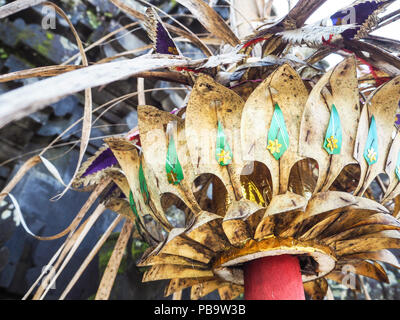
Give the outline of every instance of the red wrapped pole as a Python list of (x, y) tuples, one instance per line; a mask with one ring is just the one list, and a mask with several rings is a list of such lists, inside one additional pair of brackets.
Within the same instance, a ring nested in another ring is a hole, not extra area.
[(247, 262), (244, 268), (244, 276), (245, 298), (247, 300), (305, 300), (304, 290), (298, 258), (290, 255), (281, 255), (279, 256), (275, 256), (265, 257)]

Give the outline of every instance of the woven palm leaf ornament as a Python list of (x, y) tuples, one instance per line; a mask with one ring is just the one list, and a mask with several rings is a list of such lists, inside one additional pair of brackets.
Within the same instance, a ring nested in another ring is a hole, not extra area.
[[(198, 76), (186, 108), (183, 119), (150, 106), (140, 106), (138, 110), (142, 154), (125, 138), (113, 138), (105, 140), (118, 162), (129, 189), (128, 196), (135, 197), (142, 216), (149, 215), (168, 231), (166, 238), (147, 251), (138, 264), (149, 268), (144, 274), (143, 281), (170, 279), (166, 296), (191, 286), (191, 298), (197, 299), (217, 289), (222, 297), (234, 297), (244, 291), (243, 266), (255, 259), (282, 254), (295, 256), (300, 260), (302, 277), (306, 290), (315, 298), (324, 296), (327, 289), (326, 279), (341, 281), (344, 277), (342, 267), (351, 263), (356, 273), (386, 282), (387, 276), (378, 261), (387, 262), (392, 255), (387, 249), (400, 247), (399, 236), (400, 224), (381, 203), (362, 195), (372, 180), (387, 167), (388, 162), (398, 163), (400, 139), (391, 139), (400, 91), (398, 77), (391, 80), (371, 94), (364, 104), (359, 102), (355, 59), (351, 56), (323, 76), (309, 93), (302, 80), (293, 68), (286, 64), (278, 68), (257, 87), (246, 102), (232, 91), (205, 75)], [(223, 201), (224, 215), (205, 210), (199, 196), (191, 190), (196, 177), (206, 174), (212, 176), (212, 185), (224, 189), (225, 196), (214, 201)], [(169, 223), (160, 200), (167, 194), (174, 194), (190, 209), (185, 228), (175, 228)], [(338, 188), (342, 179), (346, 179), (346, 166), (357, 164), (361, 168), (360, 178), (351, 190)], [(395, 164), (388, 176), (395, 180), (395, 190), (388, 190), (387, 202), (399, 193)], [(253, 162), (253, 172), (243, 176), (242, 170), (249, 162)], [(272, 188), (272, 198), (267, 198), (263, 190)], [(172, 122), (175, 130), (168, 130)]]
[[(121, 172), (127, 178), (125, 183), (137, 196), (142, 216), (150, 216), (162, 226), (167, 233), (163, 241), (156, 243), (145, 253), (138, 265), (149, 268), (142, 281), (171, 280), (165, 291), (166, 296), (191, 287), (191, 299), (198, 299), (217, 289), (222, 299), (231, 299), (243, 292), (246, 285), (246, 266), (263, 257), (292, 256), (300, 262), (301, 280), (307, 293), (313, 298), (322, 299), (328, 291), (327, 278), (341, 283), (346, 275), (343, 271), (344, 266), (351, 265), (355, 273), (387, 282), (387, 276), (379, 261), (399, 266), (392, 253), (386, 249), (400, 247), (398, 240), (400, 225), (387, 208), (365, 193), (375, 178), (382, 173), (388, 174), (390, 182), (382, 201), (391, 201), (400, 193), (398, 169), (400, 138), (391, 139), (399, 99), (398, 78), (393, 79), (377, 89), (361, 104), (357, 74), (357, 61), (353, 55), (322, 76), (310, 90), (296, 70), (286, 63), (279, 65), (262, 80), (250, 95), (244, 93), (245, 101), (236, 93), (203, 74), (197, 75), (189, 100), (181, 116), (176, 116), (149, 106), (139, 106), (138, 111), (141, 153), (125, 139), (115, 138), (106, 140), (119, 163)], [(352, 32), (342, 33), (355, 27), (347, 26), (336, 30), (325, 27), (315, 36), (318, 42), (306, 37), (303, 29), (299, 34), (305, 39), (295, 39), (291, 31), (280, 31), (282, 39), (294, 43), (320, 43), (329, 38), (329, 46), (339, 38), (323, 36), (337, 30), (342, 38), (353, 38), (372, 26), (369, 21)], [(162, 202), (173, 196), (179, 198), (187, 209), (186, 225), (182, 228), (174, 227), (168, 220)], [(203, 201), (211, 185), (213, 191), (211, 208), (206, 208)], [(207, 177), (198, 192), (192, 189), (196, 179)], [(337, 26), (341, 17), (335, 15), (332, 20)], [(366, 8), (375, 12), (381, 5)], [(366, 10), (364, 6), (356, 5), (355, 10)]]
[[(101, 204), (126, 218), (127, 226), (136, 229), (134, 236), (148, 243), (149, 247), (137, 263), (144, 268), (143, 282), (168, 280), (165, 297), (189, 288), (191, 299), (199, 299), (216, 290), (221, 299), (233, 299), (244, 293), (246, 298), (273, 298), (275, 280), (293, 278), (281, 287), (297, 293), (296, 298), (304, 298), (304, 290), (312, 299), (323, 299), (329, 290), (327, 279), (347, 285), (348, 267), (356, 274), (384, 282), (389, 282), (382, 262), (400, 268), (400, 264), (390, 249), (400, 248), (400, 223), (397, 219), (400, 211), (400, 135), (395, 125), (400, 98), (400, 61), (396, 55), (363, 41), (384, 21), (378, 16), (393, 0), (370, 1), (360, 0), (315, 24), (305, 25), (306, 20), (323, 1), (300, 1), (286, 17), (258, 28), (239, 43), (227, 41), (226, 34), (233, 33), (219, 16), (203, 1), (179, 1), (196, 15), (212, 38), (216, 33), (198, 12), (213, 12), (221, 29), (215, 39), (229, 43), (231, 52), (196, 61), (183, 57), (164, 23), (153, 8), (147, 10), (144, 23), (153, 45), (154, 58), (178, 62), (164, 65), (163, 71), (150, 73), (186, 84), (190, 93), (178, 112), (167, 112), (149, 104), (137, 106), (138, 127), (127, 135), (106, 138), (102, 147), (82, 165), (73, 186), (86, 191), (108, 184), (100, 196)], [(344, 60), (325, 72), (316, 63), (334, 51), (342, 56)], [(313, 53), (303, 60), (288, 53), (300, 44), (310, 47)], [(183, 224), (176, 224), (168, 213), (173, 206), (185, 215)], [(374, 187), (384, 174), (386, 178), (377, 197)], [(355, 290), (360, 290), (360, 282), (356, 276)], [(287, 291), (281, 298), (294, 297)], [(255, 57), (256, 46), (263, 53)]]

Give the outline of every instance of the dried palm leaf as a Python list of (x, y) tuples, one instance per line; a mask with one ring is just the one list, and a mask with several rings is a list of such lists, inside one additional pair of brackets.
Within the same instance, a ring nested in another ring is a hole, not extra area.
[[(192, 32), (162, 22), (153, 5), (145, 15), (116, 0), (111, 0), (115, 5), (147, 24), (153, 42), (158, 44), (160, 31), (166, 38), (166, 50), (156, 47), (156, 51), (165, 55), (148, 55), (134, 59), (83, 67), (12, 91), (1, 96), (0, 103), (8, 106), (0, 111), (0, 127), (69, 94), (132, 76), (139, 77), (161, 75), (170, 79), (180, 80), (173, 71), (152, 71), (157, 69), (178, 68), (194, 70), (185, 83), (195, 82), (186, 106), (176, 115), (145, 105), (143, 80), (139, 80), (140, 105), (138, 111), (137, 143), (118, 137), (104, 140), (107, 145), (83, 165), (75, 182), (96, 188), (92, 198), (111, 180), (115, 185), (88, 223), (76, 233), (72, 232), (56, 263), (59, 275), (100, 211), (105, 205), (129, 220), (109, 263), (111, 272), (106, 272), (98, 297), (108, 298), (125, 243), (135, 222), (138, 235), (152, 245), (138, 263), (147, 268), (142, 281), (171, 280), (164, 294), (171, 295), (191, 286), (191, 298), (198, 299), (217, 289), (222, 299), (234, 299), (244, 290), (243, 265), (260, 258), (286, 254), (298, 257), (305, 289), (313, 299), (321, 299), (329, 292), (326, 278), (345, 283), (344, 265), (352, 265), (354, 273), (385, 282), (388, 278), (379, 261), (399, 267), (398, 262), (388, 249), (400, 247), (400, 225), (398, 221), (400, 180), (399, 161), (400, 137), (394, 134), (394, 119), (400, 98), (400, 81), (398, 76), (379, 87), (378, 74), (389, 78), (400, 74), (399, 58), (357, 39), (365, 38), (377, 25), (377, 15), (393, 1), (357, 1), (347, 8), (358, 13), (354, 26), (340, 11), (328, 18), (332, 25), (322, 24), (303, 26), (306, 20), (325, 0), (301, 1), (282, 19), (260, 29), (244, 42), (242, 55), (233, 51), (196, 61), (170, 55), (179, 53), (168, 31), (188, 38), (210, 55), (208, 48)], [(314, 63), (331, 52), (355, 53), (321, 76), (322, 70), (313, 66), (310, 80), (304, 81), (298, 72), (311, 66), (287, 55), (291, 43), (322, 46), (308, 61)], [(210, 6), (199, 0), (178, 0), (191, 11), (211, 34), (233, 47), (240, 43), (235, 34)], [(371, 182), (383, 172), (389, 176), (389, 186), (383, 186), (385, 195), (380, 199), (371, 192)], [(173, 205), (186, 215), (183, 227), (177, 227), (168, 220), (167, 208)], [(251, 45), (264, 40), (263, 53), (278, 56), (253, 59), (250, 55)], [(357, 61), (368, 66), (371, 76), (357, 77)], [(155, 236), (154, 227), (158, 224), (165, 229), (165, 238)], [(42, 299), (50, 288), (41, 286), (34, 297)], [(390, 211), (377, 200), (392, 201), (397, 205)], [(80, 213), (70, 230), (74, 231), (83, 217)], [(232, 90), (226, 87), (235, 81), (240, 83)], [(251, 87), (242, 86), (241, 81), (250, 82)], [(358, 279), (353, 289), (361, 287)], [(145, 222), (149, 216), (154, 223)]]
[(239, 44), (239, 40), (236, 36), (226, 24), (222, 18), (210, 7), (203, 1), (199, 0), (176, 0), (180, 3), (186, 7), (191, 11), (193, 15), (197, 17), (202, 25), (215, 36), (223, 40), (230, 45), (235, 46)]

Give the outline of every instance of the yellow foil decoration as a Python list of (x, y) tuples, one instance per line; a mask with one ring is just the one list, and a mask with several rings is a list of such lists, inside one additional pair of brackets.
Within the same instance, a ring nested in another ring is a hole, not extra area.
[(249, 179), (245, 176), (241, 176), (241, 182), (242, 190), (243, 194), (246, 199), (256, 203), (261, 206), (264, 207), (265, 205), (265, 201), (262, 195), (262, 194), (254, 183)]

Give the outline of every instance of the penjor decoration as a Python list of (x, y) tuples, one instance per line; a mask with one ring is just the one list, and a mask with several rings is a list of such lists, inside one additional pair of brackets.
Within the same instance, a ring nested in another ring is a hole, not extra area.
[[(203, 38), (185, 27), (171, 15), (158, 15), (154, 6), (141, 13), (118, 0), (111, 0), (113, 4), (142, 22), (152, 43), (151, 52), (138, 58), (116, 61), (133, 52), (113, 56), (114, 62), (88, 63), (82, 43), (78, 42), (84, 65), (71, 69), (48, 67), (46, 76), (53, 72), (66, 73), (50, 79), (42, 80), (0, 96), (1, 111), (0, 126), (66, 95), (85, 89), (85, 111), (80, 160), (90, 137), (91, 88), (132, 77), (156, 79), (182, 84), (189, 95), (178, 109), (168, 113), (145, 103), (143, 81), (138, 82), (138, 126), (126, 136), (109, 136), (96, 154), (81, 165), (71, 186), (77, 189), (94, 191), (69, 228), (53, 237), (36, 237), (40, 239), (52, 239), (70, 234), (55, 258), (58, 276), (98, 216), (107, 208), (119, 214), (107, 231), (109, 235), (123, 217), (125, 222), (95, 299), (108, 299), (125, 248), (131, 234), (150, 245), (137, 264), (144, 269), (143, 282), (168, 280), (164, 295), (178, 297), (184, 288), (190, 290), (191, 299), (199, 299), (216, 290), (221, 299), (234, 299), (244, 293), (246, 299), (304, 299), (306, 294), (313, 299), (322, 299), (329, 294), (329, 280), (350, 286), (346, 279), (350, 265), (354, 279), (353, 290), (361, 290), (361, 275), (383, 282), (389, 282), (383, 263), (400, 269), (400, 264), (390, 249), (400, 248), (400, 141), (399, 127), (400, 75), (399, 42), (369, 34), (400, 17), (399, 11), (379, 16), (395, 0), (358, 0), (315, 24), (306, 24), (307, 18), (325, 2), (318, 0), (299, 0), (286, 16), (276, 20), (270, 17), (248, 18), (261, 23), (243, 34), (244, 22), (233, 29), (203, 0), (178, 0), (207, 31)], [(41, 162), (58, 178), (62, 179), (50, 162), (41, 157), (35, 157), (25, 164), (0, 195), (4, 198), (30, 168)], [(206, 56), (198, 61), (182, 55), (190, 50), (179, 51), (187, 44)], [(321, 62), (332, 53), (342, 56), (343, 60), (331, 68), (325, 68)], [(173, 206), (186, 216), (180, 226), (170, 219), (167, 212)], [(78, 227), (85, 213), (99, 197), (100, 203), (94, 213)], [(33, 299), (42, 299), (50, 288), (42, 281)], [(2, 76), (2, 80), (28, 77), (26, 71)], [(83, 271), (83, 266), (63, 293), (64, 298)], [(116, 104), (135, 95), (131, 93), (112, 102)], [(37, 77), (38, 69), (29, 73)], [(90, 256), (102, 246), (96, 246)]]
[[(322, 298), (328, 290), (327, 279), (341, 282), (345, 274), (341, 272), (343, 267), (351, 262), (356, 273), (382, 281), (388, 281), (385, 272), (379, 262), (393, 262), (393, 256), (387, 249), (400, 247), (400, 223), (392, 216), (387, 208), (366, 194), (366, 189), (375, 177), (386, 170), (389, 162), (398, 163), (399, 156), (390, 150), (399, 149), (399, 140), (390, 141), (400, 95), (398, 77), (377, 88), (361, 106), (358, 97), (356, 60), (351, 56), (330, 71), (308, 92), (302, 79), (293, 68), (286, 64), (279, 67), (258, 86), (245, 102), (234, 92), (205, 75), (198, 75), (187, 105), (179, 117), (149, 106), (139, 106), (140, 149), (124, 138), (105, 139), (118, 162), (120, 170), (118, 179), (111, 176), (120, 187), (121, 192), (131, 200), (133, 192), (141, 209), (138, 214), (132, 205), (136, 220), (142, 221), (149, 215), (168, 232), (164, 240), (152, 244), (138, 265), (147, 268), (142, 281), (171, 280), (165, 291), (166, 296), (191, 286), (191, 299), (197, 299), (217, 289), (222, 299), (232, 299), (247, 289), (246, 298), (257, 298), (249, 287), (256, 268), (251, 265), (268, 257), (295, 257), (286, 264), (297, 264), (297, 271), (306, 291), (314, 298)], [(161, 199), (169, 195), (179, 199), (187, 209), (187, 225), (182, 228), (175, 228), (167, 221)], [(206, 209), (203, 195), (212, 185), (214, 210)], [(200, 186), (200, 192), (194, 192), (191, 186), (198, 177), (207, 177)], [(395, 198), (400, 191), (387, 189), (386, 201)], [(359, 167), (359, 177), (355, 181), (349, 167)], [(398, 166), (392, 166), (390, 176), (398, 180)], [(167, 129), (171, 123), (177, 123), (174, 136)], [(155, 129), (158, 133), (154, 140)]]

